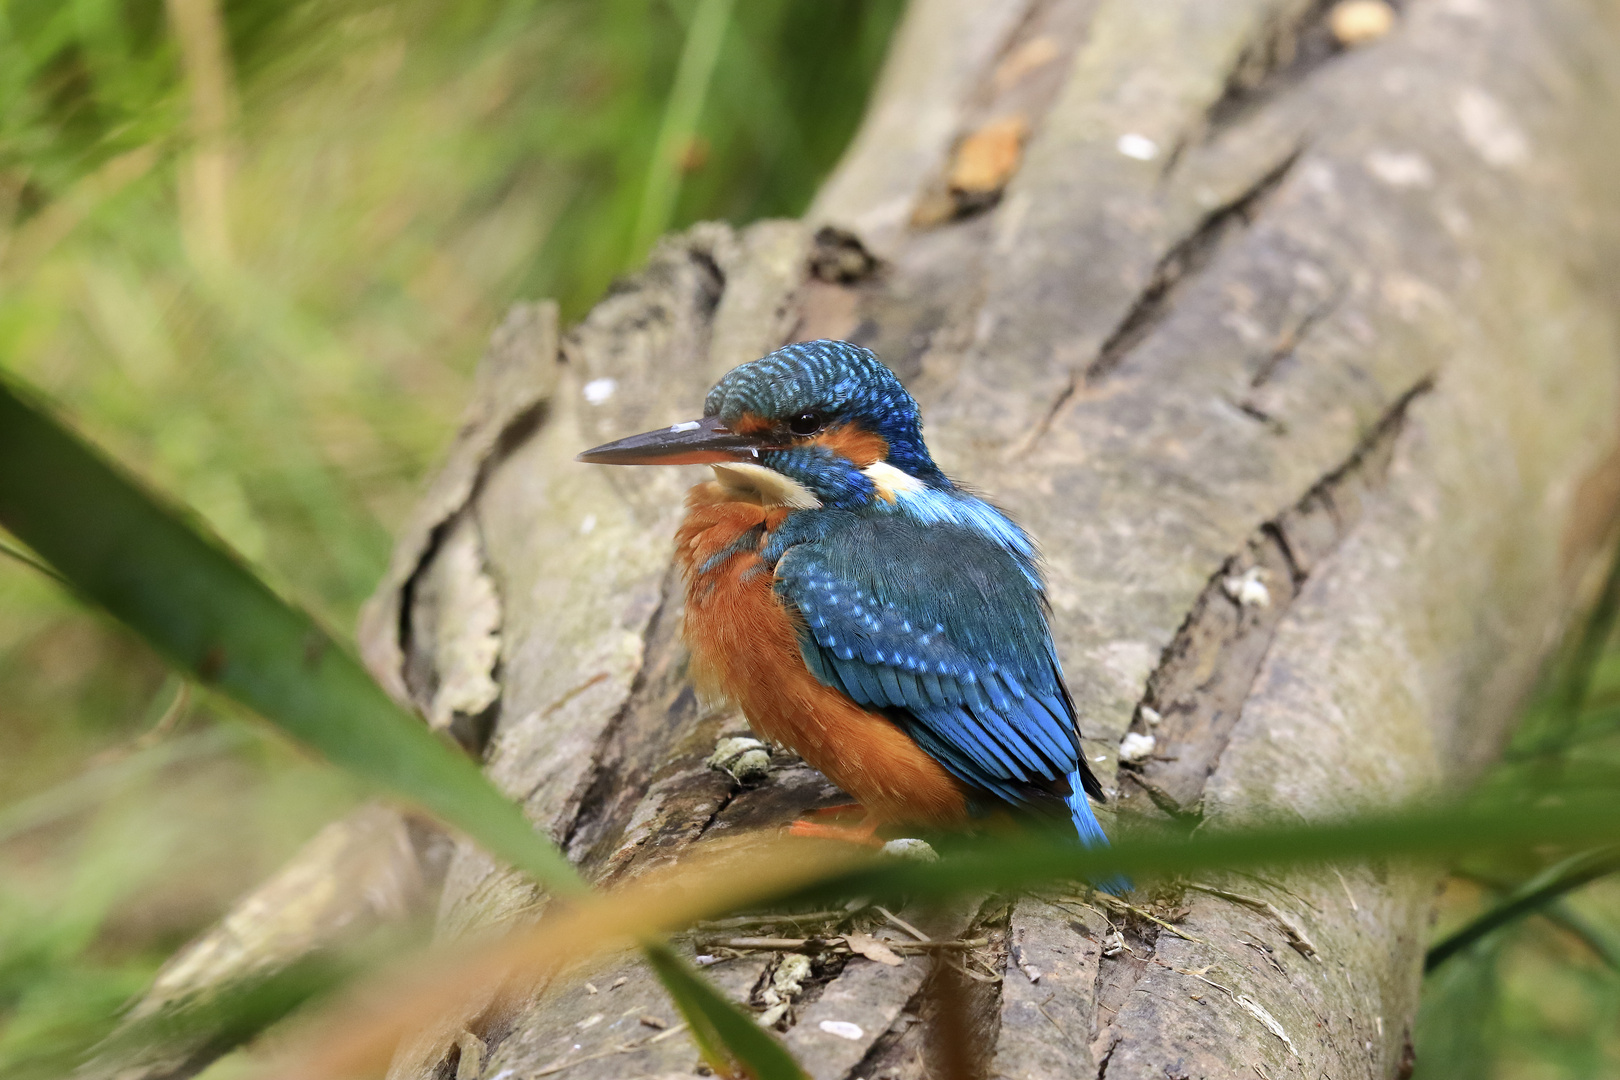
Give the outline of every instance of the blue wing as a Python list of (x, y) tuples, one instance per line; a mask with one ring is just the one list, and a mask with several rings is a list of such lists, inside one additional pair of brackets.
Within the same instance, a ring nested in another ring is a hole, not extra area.
[(822, 513), (796, 516), (815, 520), (809, 531), (789, 529), (773, 542), (783, 549), (776, 566), (776, 589), (804, 617), (801, 646), (806, 664), (821, 682), (842, 690), (860, 704), (886, 712), (952, 774), (1001, 803), (1074, 819), (1084, 841), (1103, 842), (1084, 795), (1101, 793), (1082, 756), (1073, 704), (1064, 685), (1052, 643), (1031, 549), (1018, 550), (980, 528), (947, 522), (921, 523), (899, 514)]

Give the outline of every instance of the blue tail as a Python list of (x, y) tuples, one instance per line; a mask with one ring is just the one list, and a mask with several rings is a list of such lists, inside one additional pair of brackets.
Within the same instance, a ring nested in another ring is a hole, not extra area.
[[(1096, 819), (1083, 785), (1080, 770), (1068, 775), (1072, 793), (1066, 801), (1071, 811), (1072, 818), (1081, 844), (1087, 847), (1106, 847), (1110, 842)], [(1134, 889), (1134, 884), (1127, 876), (1116, 874), (1099, 879), (1087, 879), (1097, 888), (1117, 896), (1122, 896)]]

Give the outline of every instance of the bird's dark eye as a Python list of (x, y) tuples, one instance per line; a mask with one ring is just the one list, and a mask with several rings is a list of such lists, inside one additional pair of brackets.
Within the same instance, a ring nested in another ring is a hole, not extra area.
[(814, 435), (822, 429), (823, 421), (820, 415), (814, 412), (805, 412), (791, 419), (788, 423), (789, 430), (796, 436), (807, 436)]

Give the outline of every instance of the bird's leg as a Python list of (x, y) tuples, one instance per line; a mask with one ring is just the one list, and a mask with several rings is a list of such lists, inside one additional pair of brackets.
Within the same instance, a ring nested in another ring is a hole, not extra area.
[(875, 834), (880, 822), (869, 814), (859, 825), (845, 826), (799, 819), (789, 826), (787, 832), (789, 836), (834, 840), (851, 843), (873, 848), (883, 848), (884, 841)]

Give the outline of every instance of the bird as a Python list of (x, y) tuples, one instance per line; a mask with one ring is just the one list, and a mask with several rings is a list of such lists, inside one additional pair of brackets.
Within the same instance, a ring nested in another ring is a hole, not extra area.
[[(895, 374), (871, 351), (850, 341), (820, 340), (790, 344), (731, 370), (707, 394), (702, 417), (610, 442), (577, 455), (581, 462), (617, 465), (708, 464), (715, 477), (690, 489), (675, 554), (687, 588), (683, 632), (698, 690), (735, 703), (759, 736), (792, 749), (846, 793), (864, 818), (855, 826), (802, 818), (789, 832), (881, 846), (880, 828), (970, 829), (1003, 819), (1065, 824), (1088, 847), (1108, 844), (1090, 803), (1104, 794), (1083, 753), (1076, 712), (1054, 645), (1041, 560), (1031, 537), (1000, 510), (941, 471), (923, 440), (920, 407)], [(1130, 883), (1112, 877), (1099, 885), (1117, 892)]]

